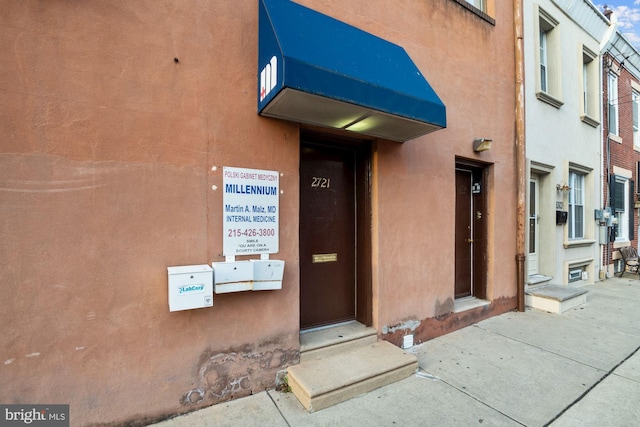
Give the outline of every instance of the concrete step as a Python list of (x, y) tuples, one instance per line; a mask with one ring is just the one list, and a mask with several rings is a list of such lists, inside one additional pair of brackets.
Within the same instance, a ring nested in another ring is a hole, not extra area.
[(549, 282), (553, 279), (552, 277), (539, 274), (528, 275), (528, 282), (526, 282), (530, 285), (537, 285)]
[(377, 342), (377, 330), (363, 325), (355, 321), (322, 329), (301, 333), (300, 338), (300, 358), (301, 362), (320, 357), (325, 357), (359, 347)]
[(386, 341), (379, 341), (331, 355), (316, 357), (288, 368), (288, 383), (293, 393), (309, 412), (317, 411), (405, 378), (413, 374), (419, 368), (416, 356), (408, 353)]
[(534, 288), (527, 290), (525, 296), (525, 304), (530, 307), (554, 313), (561, 313), (583, 304), (587, 302), (587, 290), (568, 286), (552, 285), (547, 285), (542, 287)]

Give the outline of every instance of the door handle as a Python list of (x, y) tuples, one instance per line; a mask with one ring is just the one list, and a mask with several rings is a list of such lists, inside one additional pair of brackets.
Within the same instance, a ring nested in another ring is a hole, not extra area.
[(467, 240), (468, 243), (472, 243), (475, 241), (473, 239), (469, 238)]

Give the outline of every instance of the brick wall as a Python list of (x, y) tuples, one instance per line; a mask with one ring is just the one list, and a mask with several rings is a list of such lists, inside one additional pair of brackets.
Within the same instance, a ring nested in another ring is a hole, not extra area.
[[(633, 136), (633, 90), (632, 81), (640, 85), (640, 81), (633, 76), (623, 65), (608, 55), (603, 55), (603, 121), (602, 125), (604, 139), (603, 190), (604, 197), (603, 206), (610, 206), (610, 196), (607, 177), (613, 174), (615, 166), (631, 171), (636, 190), (638, 184), (636, 165), (640, 158), (640, 152), (634, 149)], [(608, 76), (609, 70), (619, 70), (618, 77), (618, 103), (619, 139), (609, 138), (608, 95)], [(638, 239), (637, 233), (638, 217), (636, 210), (632, 205), (634, 210), (633, 221), (633, 238), (630, 245), (637, 247)], [(603, 262), (605, 266), (612, 263), (612, 254), (615, 250), (613, 243), (609, 243), (605, 252)], [(636, 195), (634, 201), (638, 200)]]

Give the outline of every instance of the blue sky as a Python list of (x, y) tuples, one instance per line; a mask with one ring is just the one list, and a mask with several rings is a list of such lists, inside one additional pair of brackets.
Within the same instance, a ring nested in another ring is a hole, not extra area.
[(614, 12), (618, 21), (618, 27), (620, 31), (636, 48), (640, 49), (640, 0), (613, 0), (607, 1), (597, 0), (599, 1), (592, 0), (596, 7), (602, 12), (605, 4)]

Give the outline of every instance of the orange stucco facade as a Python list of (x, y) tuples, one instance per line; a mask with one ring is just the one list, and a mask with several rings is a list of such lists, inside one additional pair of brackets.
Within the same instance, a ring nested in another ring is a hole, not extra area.
[[(180, 2), (43, 1), (1, 1), (0, 41), (5, 57), (0, 72), (0, 289), (4, 309), (0, 310), (0, 403), (70, 403), (72, 425), (144, 423), (274, 387), (277, 373), (299, 360), (299, 172), (301, 124), (262, 117), (256, 113), (258, 1), (195, 0)], [(447, 107), (447, 128), (403, 143), (368, 138), (371, 152), (371, 320), (380, 337), (398, 345), (408, 331), (420, 342), (516, 307), (516, 214), (514, 30), (512, 1), (498, 3), (489, 22), (453, 0), (368, 1), (299, 0), (304, 5), (404, 47)], [(222, 167), (226, 166), (271, 170), (280, 172), (279, 252), (271, 257), (286, 261), (282, 290), (216, 295), (211, 308), (169, 313), (167, 299), (167, 266), (222, 262)], [(455, 161), (466, 160), (485, 169), (487, 243), (484, 258), (487, 306), (454, 314)], [(492, 138), (492, 150), (477, 154), (471, 149), (474, 138)]]

